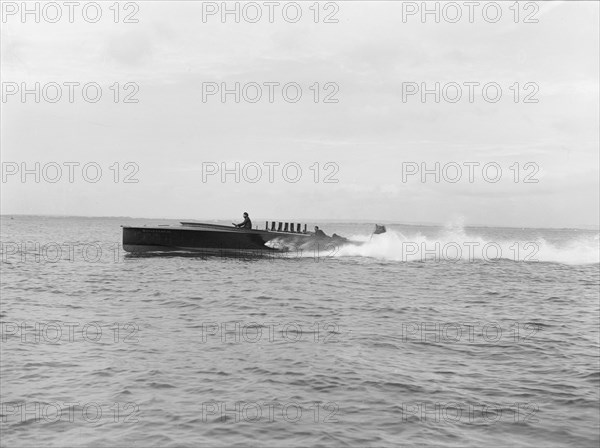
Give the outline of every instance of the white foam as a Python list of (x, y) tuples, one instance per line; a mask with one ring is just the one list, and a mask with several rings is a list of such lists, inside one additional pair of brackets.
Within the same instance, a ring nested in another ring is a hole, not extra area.
[(453, 226), (445, 229), (435, 236), (426, 236), (419, 232), (406, 235), (398, 231), (388, 229), (387, 233), (376, 235), (354, 235), (349, 239), (365, 243), (361, 245), (345, 245), (340, 247), (335, 256), (362, 256), (394, 261), (422, 261), (426, 260), (445, 261), (464, 261), (485, 260), (494, 261), (501, 259), (529, 262), (553, 262), (569, 264), (591, 264), (600, 262), (600, 249), (598, 237), (583, 236), (559, 243), (550, 243), (546, 239), (538, 237), (534, 239), (491, 239), (475, 234), (467, 234), (462, 227)]

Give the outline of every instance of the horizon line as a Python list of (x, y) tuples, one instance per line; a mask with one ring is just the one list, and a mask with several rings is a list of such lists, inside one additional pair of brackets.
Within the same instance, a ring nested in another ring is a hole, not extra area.
[[(305, 218), (294, 218), (293, 222), (302, 221), (306, 221), (322, 223), (348, 223), (375, 224), (419, 226), (442, 227), (447, 225), (443, 223), (423, 222), (399, 222), (395, 220), (384, 219), (380, 220), (364, 219), (345, 220), (335, 219), (329, 220)], [(187, 220), (198, 221), (196, 218), (181, 218), (147, 217), (117, 216), (97, 216), (75, 215), (45, 214), (6, 214), (0, 213), (0, 218), (16, 216), (27, 217), (73, 218), (86, 218), (90, 219), (97, 218), (116, 219), (120, 218), (129, 219), (144, 219), (183, 221)], [(518, 226), (471, 224), (464, 224), (463, 227), (496, 228), (519, 229), (530, 229), (579, 230), (596, 230), (600, 231), (600, 225), (596, 225), (578, 224), (582, 227), (540, 227)], [(227, 221), (232, 218), (201, 218), (211, 221)], [(257, 217), (256, 221), (272, 221)], [(290, 221), (290, 219), (286, 219), (281, 222)]]

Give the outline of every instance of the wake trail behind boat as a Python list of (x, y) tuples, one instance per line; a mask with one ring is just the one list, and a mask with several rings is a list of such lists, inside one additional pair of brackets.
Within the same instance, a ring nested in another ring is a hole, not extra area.
[(293, 252), (297, 257), (367, 257), (391, 261), (409, 262), (420, 261), (462, 262), (507, 260), (522, 262), (550, 262), (575, 265), (584, 264), (594, 264), (600, 262), (598, 234), (590, 232), (557, 240), (548, 241), (552, 238), (537, 235), (527, 238), (510, 238), (506, 236), (499, 238), (492, 238), (479, 233), (468, 232), (462, 227), (453, 227), (444, 229), (433, 235), (426, 235), (420, 231), (410, 232), (396, 230), (388, 228), (387, 232), (382, 234), (358, 234), (349, 236), (347, 242), (323, 241), (314, 240), (303, 243), (287, 240), (276, 240), (271, 243)]

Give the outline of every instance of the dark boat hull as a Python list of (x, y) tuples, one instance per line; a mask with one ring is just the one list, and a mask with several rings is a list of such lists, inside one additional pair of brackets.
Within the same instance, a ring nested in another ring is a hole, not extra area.
[(123, 227), (123, 249), (128, 252), (138, 253), (149, 252), (199, 251), (208, 254), (221, 254), (247, 252), (275, 253), (289, 250), (284, 246), (270, 247), (266, 245), (269, 241), (278, 240), (293, 242), (298, 240), (305, 241), (311, 237), (306, 234), (244, 229), (240, 229), (233, 227), (196, 223), (182, 223), (182, 226), (163, 226)]

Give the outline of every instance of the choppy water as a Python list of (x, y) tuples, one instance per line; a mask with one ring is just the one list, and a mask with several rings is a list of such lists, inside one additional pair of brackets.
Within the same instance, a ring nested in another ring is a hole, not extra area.
[[(210, 257), (127, 257), (119, 247), (121, 224), (154, 223), (150, 220), (22, 217), (2, 217), (1, 377), (2, 446), (344, 446), (566, 446), (597, 446), (599, 441), (599, 275), (597, 231), (394, 226), (362, 246), (341, 248), (330, 254), (306, 254), (285, 259), (245, 259)], [(369, 240), (370, 224), (320, 224), (325, 231)], [(463, 249), (469, 245), (477, 250), (455, 262), (456, 247)], [(479, 251), (485, 246), (502, 250), (502, 257)]]

